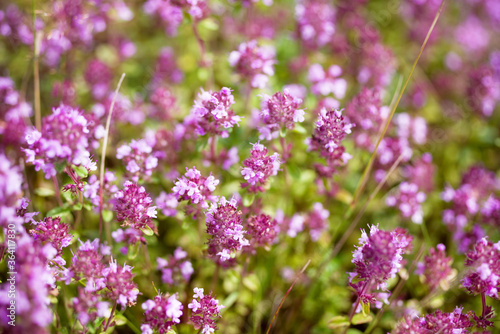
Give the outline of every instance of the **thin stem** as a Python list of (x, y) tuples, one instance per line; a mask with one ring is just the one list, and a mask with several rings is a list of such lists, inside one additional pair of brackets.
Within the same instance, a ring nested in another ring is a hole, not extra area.
[[(125, 73), (123, 73), (119, 81), (112, 100), (106, 123), (105, 134), (103, 144), (101, 157), (100, 176), (100, 210), (99, 233), (99, 237), (102, 241), (102, 227), (103, 219), (102, 215), (103, 207), (103, 195), (104, 181), (105, 161), (106, 151), (108, 142), (110, 125), (112, 115), (115, 102), (118, 92), (125, 77)], [(111, 245), (111, 237), (109, 229), (109, 224), (110, 223), (106, 222), (106, 229), (107, 235), (108, 245)]]
[(108, 328), (111, 322), (111, 318), (112, 319), (117, 305), (117, 301), (116, 300), (111, 311), (110, 315), (106, 324), (103, 331), (104, 331), (105, 333)]
[[(370, 281), (368, 281), (363, 287), (363, 288), (359, 294), (358, 295), (356, 301), (351, 310), (349, 316), (349, 323), (351, 323), (352, 320), (361, 301), (361, 300), (360, 296), (364, 294), (367, 289), (369, 285)], [(345, 328), (343, 334), (347, 333), (347, 332), (350, 327), (350, 325), (349, 326)]]
[(53, 182), (56, 195), (56, 197), (58, 201), (59, 206), (62, 206), (63, 204), (61, 197), (60, 189), (59, 186), (58, 181), (55, 175), (51, 177)]
[(266, 334), (269, 334), (273, 324), (285, 300), (290, 293), (296, 283), (300, 277), (304, 272), (310, 264), (311, 261), (310, 258), (298, 274), (282, 299), (276, 311), (266, 332)]
[(212, 279), (212, 282), (211, 291), (215, 291), (215, 287), (216, 288), (219, 275), (220, 269), (220, 265), (218, 262), (216, 265), (216, 269)]
[(487, 308), (485, 296), (484, 292), (481, 293), (482, 307), (482, 318), (485, 318), (486, 314), (486, 310)]
[(420, 49), (419, 53), (414, 62), (410, 72), (397, 99), (385, 124), (384, 129), (378, 139), (374, 150), (367, 166), (366, 166), (361, 179), (356, 189), (353, 201), (351, 205), (355, 205), (366, 184), (369, 173), (373, 165), (376, 154), (379, 146), (386, 133), (391, 121), (394, 114), (405, 91), (414, 72), (418, 62), (423, 52), (431, 34), (438, 20), (444, 6), (446, 0), (442, 0), (441, 4), (436, 14), (432, 24)]
[(41, 112), (40, 91), (39, 64), (40, 38), (42, 36), (38, 34), (35, 25), (36, 18), (35, 9), (35, 0), (32, 1), (33, 17), (33, 27), (34, 37), (33, 41), (34, 63), (33, 71), (34, 77), (34, 98), (35, 120), (35, 125), (37, 130), (41, 132)]

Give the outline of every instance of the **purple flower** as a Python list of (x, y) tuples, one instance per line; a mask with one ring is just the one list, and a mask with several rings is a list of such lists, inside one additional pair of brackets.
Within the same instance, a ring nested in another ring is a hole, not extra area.
[(90, 154), (88, 150), (89, 143), (88, 141), (89, 133), (87, 120), (82, 112), (64, 105), (58, 107), (53, 109), (52, 115), (46, 116), (43, 120), (42, 132), (38, 132), (35, 128), (26, 132), (26, 141), (29, 147), (24, 149), (27, 158), (26, 161), (34, 164), (36, 170), (43, 170), (47, 179), (56, 175), (55, 165), (62, 162), (84, 167), (90, 170), (96, 170), (96, 164), (91, 161)]
[(413, 153), (407, 139), (403, 138), (385, 137), (381, 141), (377, 151), (377, 157), (375, 161), (375, 179), (378, 183), (385, 177), (386, 173), (397, 160), (401, 155), (401, 162), (405, 162), (409, 161)]
[(285, 128), (289, 130), (293, 129), (296, 123), (304, 121), (304, 115), (305, 113), (303, 109), (299, 109), (302, 103), (302, 99), (294, 96), (286, 89), (282, 92), (278, 92), (271, 96), (263, 94), (262, 99), (260, 117), (261, 122), (264, 123), (264, 127), (259, 128), (260, 135), (260, 139), (265, 139), (269, 140), (273, 138), (272, 132)]
[(123, 160), (126, 165), (127, 172), (134, 182), (138, 182), (141, 175), (145, 175), (147, 177), (151, 177), (153, 170), (158, 166), (158, 160), (152, 153), (152, 147), (143, 139), (138, 140), (133, 140), (128, 144), (124, 144), (117, 149), (117, 159)]
[(364, 87), (347, 105), (346, 110), (346, 114), (350, 121), (356, 124), (357, 128), (353, 135), (355, 136), (355, 143), (362, 148), (369, 150), (373, 150), (373, 145), (377, 138), (379, 130), (383, 125), (390, 112), (389, 107), (382, 105), (382, 92), (379, 88), (369, 89)]
[(335, 32), (336, 14), (335, 8), (328, 1), (320, 0), (300, 0), (295, 7), (295, 15), (298, 27), (298, 36), (305, 46), (309, 48), (314, 49), (324, 46), (331, 42)]
[(84, 77), (88, 85), (90, 85), (92, 94), (95, 99), (100, 100), (104, 98), (109, 92), (110, 87), (113, 77), (113, 73), (110, 67), (96, 58), (88, 62)]
[(342, 110), (336, 109), (332, 109), (328, 110), (323, 108), (318, 116), (316, 123), (316, 127), (311, 138), (306, 139), (308, 150), (317, 151), (326, 159), (326, 161), (332, 172), (340, 166), (346, 163), (352, 156), (346, 152), (342, 142), (346, 135), (351, 133), (351, 128), (355, 125), (353, 124), (347, 123), (342, 115)]
[(212, 194), (215, 189), (217, 184), (219, 184), (219, 180), (210, 174), (207, 178), (203, 177), (199, 171), (194, 166), (191, 170), (186, 167), (186, 171), (185, 175), (178, 179), (175, 183), (175, 185), (172, 189), (173, 194), (176, 196), (177, 200), (187, 200), (195, 204), (199, 204), (203, 208), (208, 208), (207, 200), (213, 200), (214, 198)]
[(264, 192), (264, 187), (269, 177), (273, 175), (276, 175), (279, 170), (281, 164), (280, 160), (280, 156), (278, 153), (268, 156), (268, 149), (263, 145), (258, 142), (251, 145), (253, 146), (250, 152), (251, 156), (243, 161), (243, 167), (240, 174), (245, 178), (246, 182), (242, 184), (242, 187), (247, 188), (251, 192)]
[(194, 101), (194, 105), (191, 111), (190, 117), (187, 120), (188, 123), (192, 123), (196, 128), (196, 133), (201, 136), (207, 134), (214, 136), (219, 135), (224, 138), (228, 137), (228, 131), (226, 129), (239, 125), (240, 117), (236, 115), (230, 107), (235, 103), (234, 98), (229, 88), (223, 87), (220, 92), (209, 92), (202, 90), (198, 95), (198, 99)]
[(324, 208), (322, 204), (316, 201), (313, 206), (313, 210), (306, 215), (305, 220), (305, 224), (309, 229), (310, 236), (312, 241), (317, 241), (320, 237), (322, 232), (328, 229), (328, 220), (330, 212)]
[(382, 291), (386, 300), (387, 296), (387, 280), (394, 277), (403, 265), (403, 259), (402, 255), (411, 250), (411, 244), (412, 238), (405, 229), (398, 228), (390, 232), (377, 229), (379, 226), (371, 225), (369, 236), (363, 229), (359, 245), (353, 253), (353, 262), (356, 267), (354, 272), (348, 273), (350, 284), (354, 289), (359, 300), (366, 304), (374, 302), (379, 309), (382, 305), (379, 300), (381, 294), (375, 291)]
[(150, 98), (151, 104), (151, 110), (150, 114), (158, 120), (167, 121), (171, 120), (175, 111), (177, 111), (176, 98), (172, 92), (168, 88), (161, 86), (155, 88), (151, 94)]
[(438, 244), (436, 247), (429, 250), (429, 255), (425, 256), (423, 262), (418, 262), (417, 267), (416, 274), (423, 276), (424, 281), (431, 291), (434, 291), (440, 287), (444, 290), (448, 289), (451, 280), (455, 274), (451, 266), (453, 261), (451, 257), (447, 257), (445, 251), (446, 247), (442, 244)]
[(133, 281), (134, 274), (131, 273), (132, 267), (126, 265), (122, 266), (118, 265), (116, 260), (111, 259), (109, 266), (103, 269), (102, 274), (105, 279), (104, 283), (106, 288), (105, 295), (108, 298), (120, 304), (124, 308), (135, 304), (139, 293), (137, 286)]
[(423, 220), (423, 212), (422, 208), (421, 203), (425, 201), (426, 197), (425, 193), (419, 191), (418, 186), (414, 184), (406, 182), (402, 182), (399, 187), (396, 193), (386, 198), (386, 205), (392, 207), (397, 207), (400, 211), (403, 217), (407, 218), (411, 218), (412, 222), (417, 224), (421, 224)]
[(104, 318), (108, 318), (111, 314), (109, 302), (101, 301), (101, 297), (93, 293), (86, 292), (84, 288), (78, 286), (78, 297), (74, 297), (71, 305), (77, 315), (77, 318), (83, 326), (87, 325), (90, 322), (92, 322), (101, 317)]
[(157, 260), (157, 269), (162, 271), (162, 281), (169, 285), (178, 284), (182, 282), (182, 281), (189, 282), (191, 276), (194, 272), (191, 262), (188, 260), (186, 260), (187, 255), (188, 254), (179, 247), (174, 251), (174, 255), (169, 257), (165, 259), (158, 257)]
[(215, 318), (221, 318), (220, 311), (224, 306), (220, 305), (218, 301), (212, 293), (204, 295), (204, 288), (194, 288), (194, 293), (192, 302), (188, 304), (188, 308), (192, 311), (190, 319), (194, 326), (196, 330), (202, 329), (201, 334), (207, 334), (214, 333), (214, 331), (218, 329), (215, 323)]
[(220, 197), (219, 203), (213, 203), (206, 213), (207, 234), (211, 236), (208, 242), (208, 252), (216, 261), (224, 262), (234, 257), (234, 253), (241, 250), (243, 246), (249, 245), (248, 241), (245, 237), (246, 232), (243, 228), (242, 221), (242, 212), (238, 210), (235, 197), (228, 201), (224, 197)]
[(30, 233), (36, 241), (37, 239), (41, 244), (50, 243), (57, 251), (57, 256), (61, 256), (63, 248), (67, 247), (71, 242), (73, 236), (69, 232), (69, 225), (61, 222), (61, 219), (58, 217), (46, 217), (43, 221), (38, 223), (35, 229), (30, 231)]
[(21, 228), (24, 221), (16, 215), (16, 210), (20, 204), (19, 201), (22, 195), (22, 190), (21, 186), (23, 183), (23, 179), (19, 167), (12, 164), (5, 155), (0, 153), (0, 227), (7, 228), (8, 224), (15, 223), (17, 229)]
[(427, 139), (427, 124), (424, 118), (420, 117), (412, 117), (406, 113), (400, 113), (395, 116), (395, 122), (397, 126), (397, 136), (408, 139), (412, 139), (415, 144), (421, 145), (425, 144)]
[(157, 207), (163, 214), (164, 215), (168, 217), (170, 216), (174, 216), (178, 213), (177, 212), (178, 201), (175, 195), (171, 193), (167, 195), (167, 193), (162, 191), (158, 197), (157, 197), (155, 202)]
[(466, 92), (468, 101), (472, 109), (477, 113), (486, 117), (490, 117), (495, 109), (496, 106), (500, 100), (500, 82), (499, 78), (495, 76), (492, 68), (488, 66), (483, 66), (473, 70), (469, 74), (467, 90)]
[(234, 67), (236, 72), (241, 75), (244, 79), (249, 80), (252, 88), (264, 88), (266, 85), (269, 77), (274, 75), (275, 53), (274, 49), (271, 47), (265, 47), (259, 46), (255, 40), (254, 40), (240, 44), (237, 51), (232, 51), (229, 56), (229, 64)]
[(260, 214), (251, 216), (246, 223), (248, 234), (251, 237), (250, 244), (253, 248), (266, 246), (274, 244), (276, 241), (279, 230), (277, 225), (278, 223), (277, 221), (268, 215), (262, 213)]
[(496, 299), (498, 299), (498, 290), (500, 283), (500, 241), (495, 244), (490, 242), (485, 238), (481, 238), (466, 255), (465, 265), (470, 270), (462, 280), (462, 284), (470, 293), (475, 295), (477, 294), (486, 295)]
[(183, 305), (177, 298), (177, 294), (175, 294), (170, 296), (159, 294), (152, 300), (148, 300), (142, 304), (142, 308), (144, 311), (144, 320), (141, 329), (143, 333), (151, 333), (155, 330), (163, 334), (169, 332), (174, 325), (178, 324), (183, 313)]
[(347, 87), (347, 83), (345, 79), (339, 78), (342, 73), (342, 69), (337, 65), (331, 65), (326, 73), (323, 68), (320, 64), (314, 64), (310, 66), (308, 74), (308, 78), (312, 85), (311, 90), (313, 94), (325, 96), (332, 94), (337, 98), (340, 99), (344, 98), (346, 91)]
[(404, 173), (405, 177), (409, 178), (409, 182), (417, 185), (419, 189), (427, 193), (431, 192), (434, 188), (434, 184), (435, 166), (432, 162), (432, 155), (429, 153), (423, 153), (421, 158), (413, 162), (413, 165), (409, 165), (405, 166)]
[(463, 309), (457, 307), (454, 312), (446, 313), (438, 310), (432, 314), (427, 314), (420, 318), (411, 319), (410, 317), (405, 317), (405, 319), (397, 325), (394, 331), (394, 334), (421, 334), (436, 333), (449, 334), (470, 333), (469, 329), (472, 325), (468, 316), (462, 313)]
[(114, 206), (117, 216), (117, 221), (122, 223), (122, 226), (131, 226), (138, 230), (151, 229), (155, 234), (157, 230), (151, 218), (156, 218), (156, 206), (152, 206), (152, 199), (146, 191), (144, 187), (133, 183), (127, 180), (124, 184), (124, 189), (116, 192), (114, 200)]

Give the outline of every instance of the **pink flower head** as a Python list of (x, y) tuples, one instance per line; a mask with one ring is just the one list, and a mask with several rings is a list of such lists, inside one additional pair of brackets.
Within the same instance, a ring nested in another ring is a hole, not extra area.
[(295, 15), (298, 27), (298, 36), (305, 46), (309, 48), (314, 49), (324, 46), (331, 42), (335, 32), (336, 14), (335, 7), (327, 1), (321, 0), (300, 0), (295, 7)]
[(302, 103), (302, 99), (294, 96), (285, 89), (284, 92), (278, 92), (271, 96), (265, 95), (262, 96), (260, 119), (264, 125), (264, 129), (258, 129), (261, 133), (260, 139), (271, 139), (272, 137), (271, 132), (285, 128), (290, 130), (293, 129), (296, 123), (304, 121), (304, 110), (299, 108)]
[(55, 165), (63, 162), (66, 163), (84, 167), (90, 170), (96, 170), (96, 165), (91, 160), (88, 148), (89, 144), (88, 140), (89, 136), (88, 123), (82, 112), (65, 105), (61, 105), (53, 109), (53, 113), (43, 118), (42, 132), (39, 132), (34, 128), (26, 133), (26, 141), (29, 147), (24, 150), (27, 157), (26, 161), (34, 164), (36, 170), (43, 170), (47, 179), (56, 175)]
[(424, 257), (423, 262), (418, 262), (416, 273), (423, 276), (426, 285), (433, 291), (441, 286), (445, 291), (448, 287), (451, 279), (453, 275), (453, 271), (451, 265), (453, 261), (451, 257), (447, 257), (445, 251), (446, 247), (442, 244), (438, 244), (435, 248), (431, 248), (428, 255)]
[(156, 227), (151, 219), (156, 217), (156, 206), (152, 206), (152, 199), (146, 191), (144, 187), (133, 183), (127, 180), (124, 184), (124, 189), (120, 190), (115, 193), (114, 206), (117, 216), (117, 221), (122, 223), (122, 226), (131, 226), (137, 230), (141, 230), (149, 228), (156, 233)]
[(240, 117), (236, 115), (230, 107), (235, 103), (234, 98), (229, 88), (223, 87), (220, 92), (209, 92), (202, 90), (198, 95), (198, 99), (194, 101), (194, 105), (190, 116), (196, 128), (196, 133), (201, 136), (207, 134), (214, 136), (215, 135), (221, 135), (222, 138), (228, 137), (228, 133), (226, 129), (239, 125)]
[(249, 245), (248, 241), (245, 237), (246, 232), (243, 228), (242, 221), (242, 212), (238, 209), (235, 197), (228, 201), (224, 197), (220, 197), (219, 203), (212, 203), (212, 206), (207, 210), (206, 214), (207, 234), (211, 237), (208, 243), (208, 250), (209, 254), (220, 262), (224, 262), (234, 257), (234, 253), (241, 250), (243, 246)]
[(332, 94), (337, 98), (340, 99), (344, 98), (346, 91), (347, 87), (347, 83), (345, 79), (339, 78), (342, 73), (342, 69), (337, 65), (332, 65), (326, 72), (320, 64), (314, 64), (309, 67), (308, 78), (312, 85), (311, 90), (313, 94), (325, 96)]
[(208, 208), (207, 200), (213, 200), (214, 198), (212, 194), (215, 189), (217, 184), (219, 184), (219, 180), (215, 178), (212, 174), (205, 178), (201, 174), (195, 167), (189, 170), (186, 166), (186, 171), (185, 175), (179, 178), (172, 189), (172, 191), (178, 200), (187, 200), (195, 204), (200, 204), (202, 208)]
[(316, 127), (311, 138), (307, 138), (306, 142), (309, 150), (318, 151), (326, 160), (329, 167), (333, 170), (346, 163), (351, 157), (345, 150), (342, 141), (346, 135), (351, 133), (351, 128), (355, 125), (346, 122), (342, 114), (342, 110), (336, 109), (332, 109), (328, 110), (323, 108), (318, 116), (316, 123)]
[(363, 303), (375, 303), (377, 300), (377, 293), (372, 292), (379, 290), (386, 291), (386, 283), (388, 279), (393, 278), (403, 265), (403, 259), (402, 255), (411, 250), (411, 244), (412, 238), (405, 229), (398, 228), (390, 232), (377, 229), (379, 226), (371, 225), (369, 236), (363, 229), (359, 244), (353, 253), (353, 262), (356, 267), (354, 273), (349, 273), (350, 277), (350, 284), (355, 290), (357, 295)]
[(172, 327), (181, 322), (180, 318), (183, 313), (183, 305), (178, 299), (177, 293), (170, 296), (159, 294), (152, 300), (148, 300), (142, 304), (142, 308), (144, 311), (144, 317), (143, 324), (140, 326), (143, 333), (148, 331), (152, 332), (154, 330), (160, 333), (166, 333), (171, 330)]
[(131, 271), (132, 267), (125, 265), (124, 266), (118, 265), (116, 260), (111, 259), (109, 266), (103, 269), (102, 274), (105, 279), (105, 285), (107, 289), (105, 293), (106, 297), (114, 301), (116, 301), (124, 308), (135, 304), (139, 293), (137, 286), (133, 281), (134, 274)]
[(220, 311), (224, 306), (219, 304), (218, 300), (215, 297), (212, 292), (208, 295), (204, 295), (204, 289), (200, 288), (194, 288), (194, 293), (192, 302), (188, 304), (188, 308), (192, 311), (190, 319), (194, 326), (196, 330), (202, 328), (202, 334), (207, 334), (214, 333), (214, 331), (218, 329), (215, 323), (215, 318), (221, 318)]
[(246, 188), (251, 192), (263, 192), (265, 184), (270, 176), (276, 175), (279, 170), (281, 164), (280, 160), (280, 156), (278, 153), (268, 156), (268, 149), (263, 145), (258, 142), (252, 145), (251, 156), (243, 161), (243, 167), (241, 171), (241, 174), (244, 178), (246, 182), (241, 185)]
[(255, 40), (254, 40), (240, 44), (237, 51), (232, 51), (229, 56), (229, 64), (234, 67), (236, 72), (241, 75), (244, 79), (249, 80), (252, 88), (264, 88), (266, 85), (269, 77), (274, 75), (275, 53), (274, 49), (271, 47), (265, 47), (259, 46)]
[(145, 175), (147, 177), (151, 177), (153, 170), (158, 166), (158, 160), (152, 153), (152, 148), (144, 138), (139, 140), (133, 140), (128, 144), (121, 145), (117, 150), (116, 158), (122, 160), (126, 165), (127, 174), (134, 182), (138, 182), (141, 175)]
[(183, 248), (178, 247), (175, 251), (173, 256), (170, 256), (166, 259), (158, 257), (157, 260), (157, 269), (162, 271), (162, 281), (167, 284), (171, 285), (175, 284), (179, 284), (183, 281), (188, 282), (191, 276), (194, 272), (193, 267), (190, 261), (186, 259), (187, 253), (181, 249)]
[(278, 222), (274, 219), (268, 215), (262, 213), (260, 214), (251, 216), (248, 220), (247, 225), (248, 235), (251, 236), (250, 244), (254, 247), (261, 247), (271, 245), (276, 242), (278, 232), (279, 232), (278, 225), (277, 227)]
[(462, 285), (472, 294), (484, 294), (493, 298), (498, 299), (498, 290), (500, 286), (500, 241), (495, 244), (490, 242), (485, 238), (481, 238), (466, 255), (465, 265), (469, 270), (468, 274), (462, 279)]
[(411, 218), (412, 222), (417, 224), (421, 224), (423, 220), (423, 212), (422, 208), (421, 203), (425, 201), (426, 197), (425, 193), (421, 192), (416, 184), (406, 182), (402, 182), (399, 187), (395, 195), (388, 196), (386, 199), (386, 205), (392, 207), (397, 207), (400, 211), (403, 217), (407, 218)]

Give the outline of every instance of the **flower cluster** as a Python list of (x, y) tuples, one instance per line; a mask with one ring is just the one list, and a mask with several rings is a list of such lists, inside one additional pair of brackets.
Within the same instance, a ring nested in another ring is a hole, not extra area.
[(131, 226), (138, 230), (150, 229), (156, 232), (156, 227), (151, 219), (156, 217), (156, 206), (150, 205), (153, 201), (143, 186), (138, 185), (127, 180), (124, 184), (124, 189), (116, 192), (114, 198), (114, 206), (117, 216), (117, 221), (122, 223), (122, 226)]
[(86, 292), (84, 288), (80, 287), (78, 289), (78, 296), (73, 298), (71, 306), (74, 310), (76, 312), (78, 321), (84, 326), (100, 317), (107, 318), (111, 315), (109, 302), (103, 301), (100, 300), (100, 296)]
[(295, 15), (298, 26), (298, 36), (305, 46), (309, 48), (314, 49), (324, 46), (332, 41), (333, 36), (335, 32), (335, 19), (336, 13), (335, 9), (328, 1), (320, 0), (311, 0), (307, 1), (299, 1), (295, 7)]
[(250, 244), (253, 248), (265, 246), (273, 244), (276, 240), (279, 230), (277, 225), (277, 221), (268, 215), (262, 213), (260, 214), (251, 216), (248, 220), (246, 224), (248, 234), (251, 238), (250, 240)]
[[(189, 282), (191, 276), (194, 272), (193, 267), (190, 261), (186, 259), (187, 255), (188, 254), (179, 247), (174, 251), (174, 255), (165, 259), (158, 257), (157, 260), (157, 269), (162, 272), (162, 281), (167, 284), (171, 285), (180, 283), (183, 279), (185, 282)], [(178, 278), (182, 276), (182, 280)]]
[(43, 120), (42, 133), (34, 129), (26, 133), (26, 140), (28, 147), (24, 150), (27, 157), (26, 161), (34, 164), (36, 170), (43, 170), (47, 179), (57, 174), (56, 166), (61, 163), (68, 163), (78, 166), (82, 166), (90, 170), (96, 170), (95, 163), (91, 161), (89, 150), (87, 120), (83, 113), (69, 106), (62, 105), (53, 109), (52, 115), (46, 116)]
[(406, 113), (400, 113), (395, 116), (395, 122), (397, 126), (397, 134), (400, 138), (404, 138), (408, 140), (412, 139), (414, 143), (418, 145), (422, 145), (426, 143), (427, 137), (427, 124), (424, 118), (420, 117), (412, 117)]
[(353, 262), (356, 267), (354, 272), (349, 273), (350, 284), (354, 289), (359, 300), (365, 304), (374, 303), (380, 308), (381, 304), (377, 297), (381, 297), (379, 293), (374, 293), (374, 291), (387, 291), (387, 280), (394, 277), (403, 265), (403, 255), (411, 250), (411, 245), (412, 237), (408, 235), (406, 230), (398, 228), (391, 232), (379, 230), (378, 226), (371, 225), (369, 236), (363, 229), (359, 245), (353, 253)]
[(251, 41), (240, 44), (237, 51), (232, 51), (229, 56), (229, 64), (234, 67), (236, 72), (241, 75), (244, 79), (249, 80), (252, 88), (264, 88), (266, 85), (269, 77), (274, 75), (275, 53), (274, 49), (271, 47), (258, 46), (256, 39)]
[(344, 98), (346, 91), (347, 87), (347, 83), (345, 79), (339, 78), (342, 73), (342, 69), (338, 65), (334, 65), (330, 66), (326, 72), (320, 64), (314, 64), (310, 66), (308, 74), (308, 78), (312, 85), (311, 90), (314, 94), (319, 95), (326, 96), (332, 94), (337, 98), (340, 99)]
[(409, 333), (416, 334), (439, 333), (447, 334), (464, 333), (469, 333), (469, 329), (472, 325), (468, 316), (462, 313), (462, 309), (457, 307), (452, 313), (446, 313), (441, 311), (437, 311), (432, 314), (428, 314), (420, 318), (411, 319), (410, 317), (407, 317), (396, 326), (394, 333), (397, 334), (404, 334)]
[(133, 140), (128, 144), (124, 144), (117, 149), (117, 159), (123, 160), (126, 165), (126, 169), (130, 178), (135, 182), (138, 182), (141, 175), (145, 175), (147, 177), (151, 177), (153, 170), (158, 166), (158, 159), (152, 155), (152, 147), (143, 139), (138, 140)]
[(485, 295), (498, 299), (498, 290), (500, 287), (500, 241), (495, 244), (490, 242), (485, 238), (481, 238), (466, 255), (467, 257), (465, 263), (469, 270), (467, 274), (462, 280), (462, 285), (471, 293)]
[(322, 157), (326, 159), (328, 166), (332, 172), (341, 165), (345, 164), (352, 156), (346, 152), (342, 142), (346, 135), (351, 133), (351, 129), (354, 125), (350, 123), (346, 122), (342, 114), (342, 110), (336, 109), (327, 110), (325, 108), (320, 111), (312, 137), (307, 139), (308, 149), (314, 151), (318, 151)]
[(267, 181), (270, 176), (276, 175), (279, 170), (281, 164), (280, 160), (280, 156), (278, 153), (268, 156), (268, 149), (263, 145), (258, 142), (252, 145), (251, 156), (243, 161), (243, 167), (241, 171), (241, 174), (244, 178), (246, 182), (241, 185), (246, 188), (251, 192), (263, 192)]
[(108, 267), (107, 267), (102, 270), (102, 274), (105, 280), (105, 285), (107, 289), (105, 292), (106, 297), (120, 304), (124, 308), (135, 304), (139, 293), (137, 286), (133, 281), (134, 274), (132, 272), (132, 267), (126, 265), (122, 266), (118, 265), (116, 260), (111, 260)]
[(194, 326), (196, 330), (202, 329), (201, 334), (208, 334), (213, 333), (217, 328), (215, 323), (215, 319), (221, 317), (220, 312), (224, 306), (220, 305), (218, 301), (212, 293), (204, 295), (204, 288), (194, 288), (194, 293), (192, 302), (188, 304), (188, 308), (191, 309), (192, 313), (190, 319)]
[(313, 210), (306, 215), (305, 220), (305, 224), (309, 229), (310, 236), (312, 241), (317, 241), (320, 237), (323, 232), (328, 229), (328, 219), (330, 215), (330, 212), (324, 208), (322, 204), (318, 202), (313, 204)]
[(161, 334), (165, 334), (169, 332), (174, 325), (178, 324), (183, 313), (183, 304), (176, 298), (178, 298), (176, 294), (170, 296), (159, 294), (152, 300), (150, 299), (142, 304), (142, 308), (144, 311), (144, 319), (141, 328), (142, 333), (147, 334), (151, 334), (156, 331)]
[(489, 210), (495, 208), (495, 202), (499, 200), (493, 193), (499, 186), (499, 182), (494, 173), (478, 166), (473, 166), (463, 176), (461, 185), (456, 190), (449, 186), (446, 187), (441, 196), (444, 201), (452, 204), (450, 208), (444, 210), (442, 214), (444, 222), (453, 233), (455, 239), (458, 243), (458, 251), (465, 252), (477, 241), (484, 235), (481, 225), (476, 224), (471, 227), (478, 213), (482, 216), (482, 221), (488, 223), (495, 219), (495, 215), (499, 215), (493, 210)]
[(385, 177), (387, 172), (395, 163), (400, 158), (400, 162), (408, 162), (413, 154), (413, 150), (411, 148), (407, 139), (398, 137), (386, 137), (381, 140), (377, 152), (377, 157), (374, 164), (375, 168), (375, 179), (378, 183)]
[(91, 87), (91, 91), (95, 99), (100, 100), (104, 98), (109, 92), (111, 82), (113, 78), (113, 74), (110, 67), (101, 61), (96, 59), (94, 59), (88, 62), (84, 77), (87, 83)]
[(242, 213), (238, 209), (235, 197), (228, 201), (224, 197), (220, 197), (218, 204), (212, 203), (211, 207), (207, 210), (206, 215), (207, 234), (211, 237), (208, 243), (208, 253), (220, 262), (224, 262), (235, 256), (234, 253), (241, 250), (243, 246), (249, 245), (248, 241), (245, 237), (246, 232), (243, 228), (242, 221)]
[(451, 265), (453, 261), (451, 257), (447, 257), (445, 251), (446, 247), (442, 244), (438, 244), (436, 247), (429, 250), (429, 255), (425, 256), (423, 262), (418, 262), (417, 267), (416, 274), (421, 275), (426, 285), (433, 291), (440, 287), (444, 290), (447, 290), (451, 279), (454, 275)]
[(274, 137), (273, 133), (285, 128), (289, 130), (293, 129), (296, 123), (304, 121), (304, 115), (305, 113), (303, 109), (299, 109), (302, 103), (302, 99), (294, 96), (286, 89), (282, 92), (278, 92), (271, 96), (263, 94), (261, 104), (260, 119), (264, 126), (259, 128), (260, 135), (260, 139), (265, 139), (269, 140)]
[(422, 208), (421, 203), (425, 201), (426, 197), (425, 193), (421, 192), (416, 184), (406, 182), (402, 182), (399, 187), (396, 193), (386, 198), (386, 205), (390, 207), (397, 207), (400, 211), (403, 217), (407, 218), (411, 218), (412, 222), (420, 225), (423, 221), (423, 212)]
[(353, 97), (346, 107), (346, 115), (349, 119), (349, 121), (357, 125), (357, 130), (353, 133), (355, 142), (358, 146), (368, 150), (372, 150), (377, 136), (381, 127), (384, 126), (384, 123), (390, 112), (389, 107), (382, 105), (382, 94), (381, 90), (376, 88), (370, 89), (364, 87), (358, 94)]
[(4, 145), (10, 145), (17, 147), (25, 143), (25, 138), (26, 124), (25, 119), (32, 116), (32, 110), (30, 105), (22, 100), (19, 92), (15, 88), (14, 83), (9, 77), (0, 77), (0, 115), (4, 121), (0, 125), (0, 137)]
[(175, 195), (172, 193), (167, 194), (167, 193), (162, 191), (158, 197), (157, 197), (155, 202), (157, 207), (161, 211), (164, 216), (175, 216), (177, 212), (178, 201)]
[(69, 233), (69, 224), (63, 223), (59, 217), (46, 217), (42, 222), (38, 223), (35, 229), (30, 231), (33, 236), (34, 240), (38, 240), (42, 244), (48, 244), (52, 245), (57, 252), (58, 257), (62, 255), (62, 250), (70, 244), (73, 236)]
[(7, 228), (8, 224), (14, 224), (21, 226), (23, 222), (16, 214), (16, 210), (18, 206), (18, 202), (22, 195), (22, 191), (21, 187), (22, 183), (22, 178), (20, 168), (12, 164), (4, 154), (0, 153), (0, 223), (0, 227)]
[(235, 103), (230, 88), (224, 87), (218, 92), (209, 92), (202, 90), (198, 95), (198, 99), (194, 101), (194, 105), (191, 111), (191, 117), (187, 120), (193, 123), (196, 128), (196, 133), (201, 136), (207, 134), (214, 136), (219, 135), (224, 138), (228, 137), (228, 131), (226, 129), (239, 125), (240, 117), (236, 115), (230, 107)]
[(203, 177), (199, 171), (194, 166), (191, 170), (186, 167), (186, 171), (185, 175), (179, 178), (172, 189), (173, 194), (176, 196), (177, 200), (187, 200), (195, 204), (199, 204), (203, 208), (208, 208), (207, 200), (213, 201), (215, 196), (211, 195), (220, 181), (210, 174), (207, 178)]

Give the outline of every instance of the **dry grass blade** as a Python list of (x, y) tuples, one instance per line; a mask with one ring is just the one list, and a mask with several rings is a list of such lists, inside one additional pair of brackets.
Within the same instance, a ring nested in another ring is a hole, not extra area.
[(446, 0), (442, 0), (441, 4), (431, 26), (421, 47), (419, 53), (414, 62), (411, 70), (404, 84), (402, 89), (399, 94), (396, 102), (391, 109), (391, 112), (389, 116), (386, 121), (385, 126), (381, 134), (378, 139), (368, 164), (366, 166), (361, 179), (357, 187), (355, 192), (353, 201), (351, 205), (355, 205), (367, 182), (367, 178), (370, 172), (373, 165), (376, 154), (379, 146), (386, 133), (393, 116), (406, 89), (412, 77), (419, 60), (426, 46), (432, 32), (439, 18), (443, 8)]
[[(104, 184), (105, 162), (105, 158), (107, 147), (109, 135), (110, 124), (115, 102), (120, 88), (123, 81), (125, 77), (125, 73), (123, 73), (119, 81), (112, 100), (106, 123), (105, 132), (102, 149), (100, 171), (100, 194), (99, 192), (100, 200), (100, 214), (99, 233), (99, 237), (102, 241), (102, 225), (103, 219), (102, 215), (103, 207), (103, 188)], [(111, 244), (111, 237), (109, 233), (107, 233), (108, 244)]]
[(298, 274), (282, 299), (276, 311), (266, 332), (266, 334), (269, 334), (273, 324), (284, 302), (298, 280), (310, 264), (311, 261), (310, 258)]

